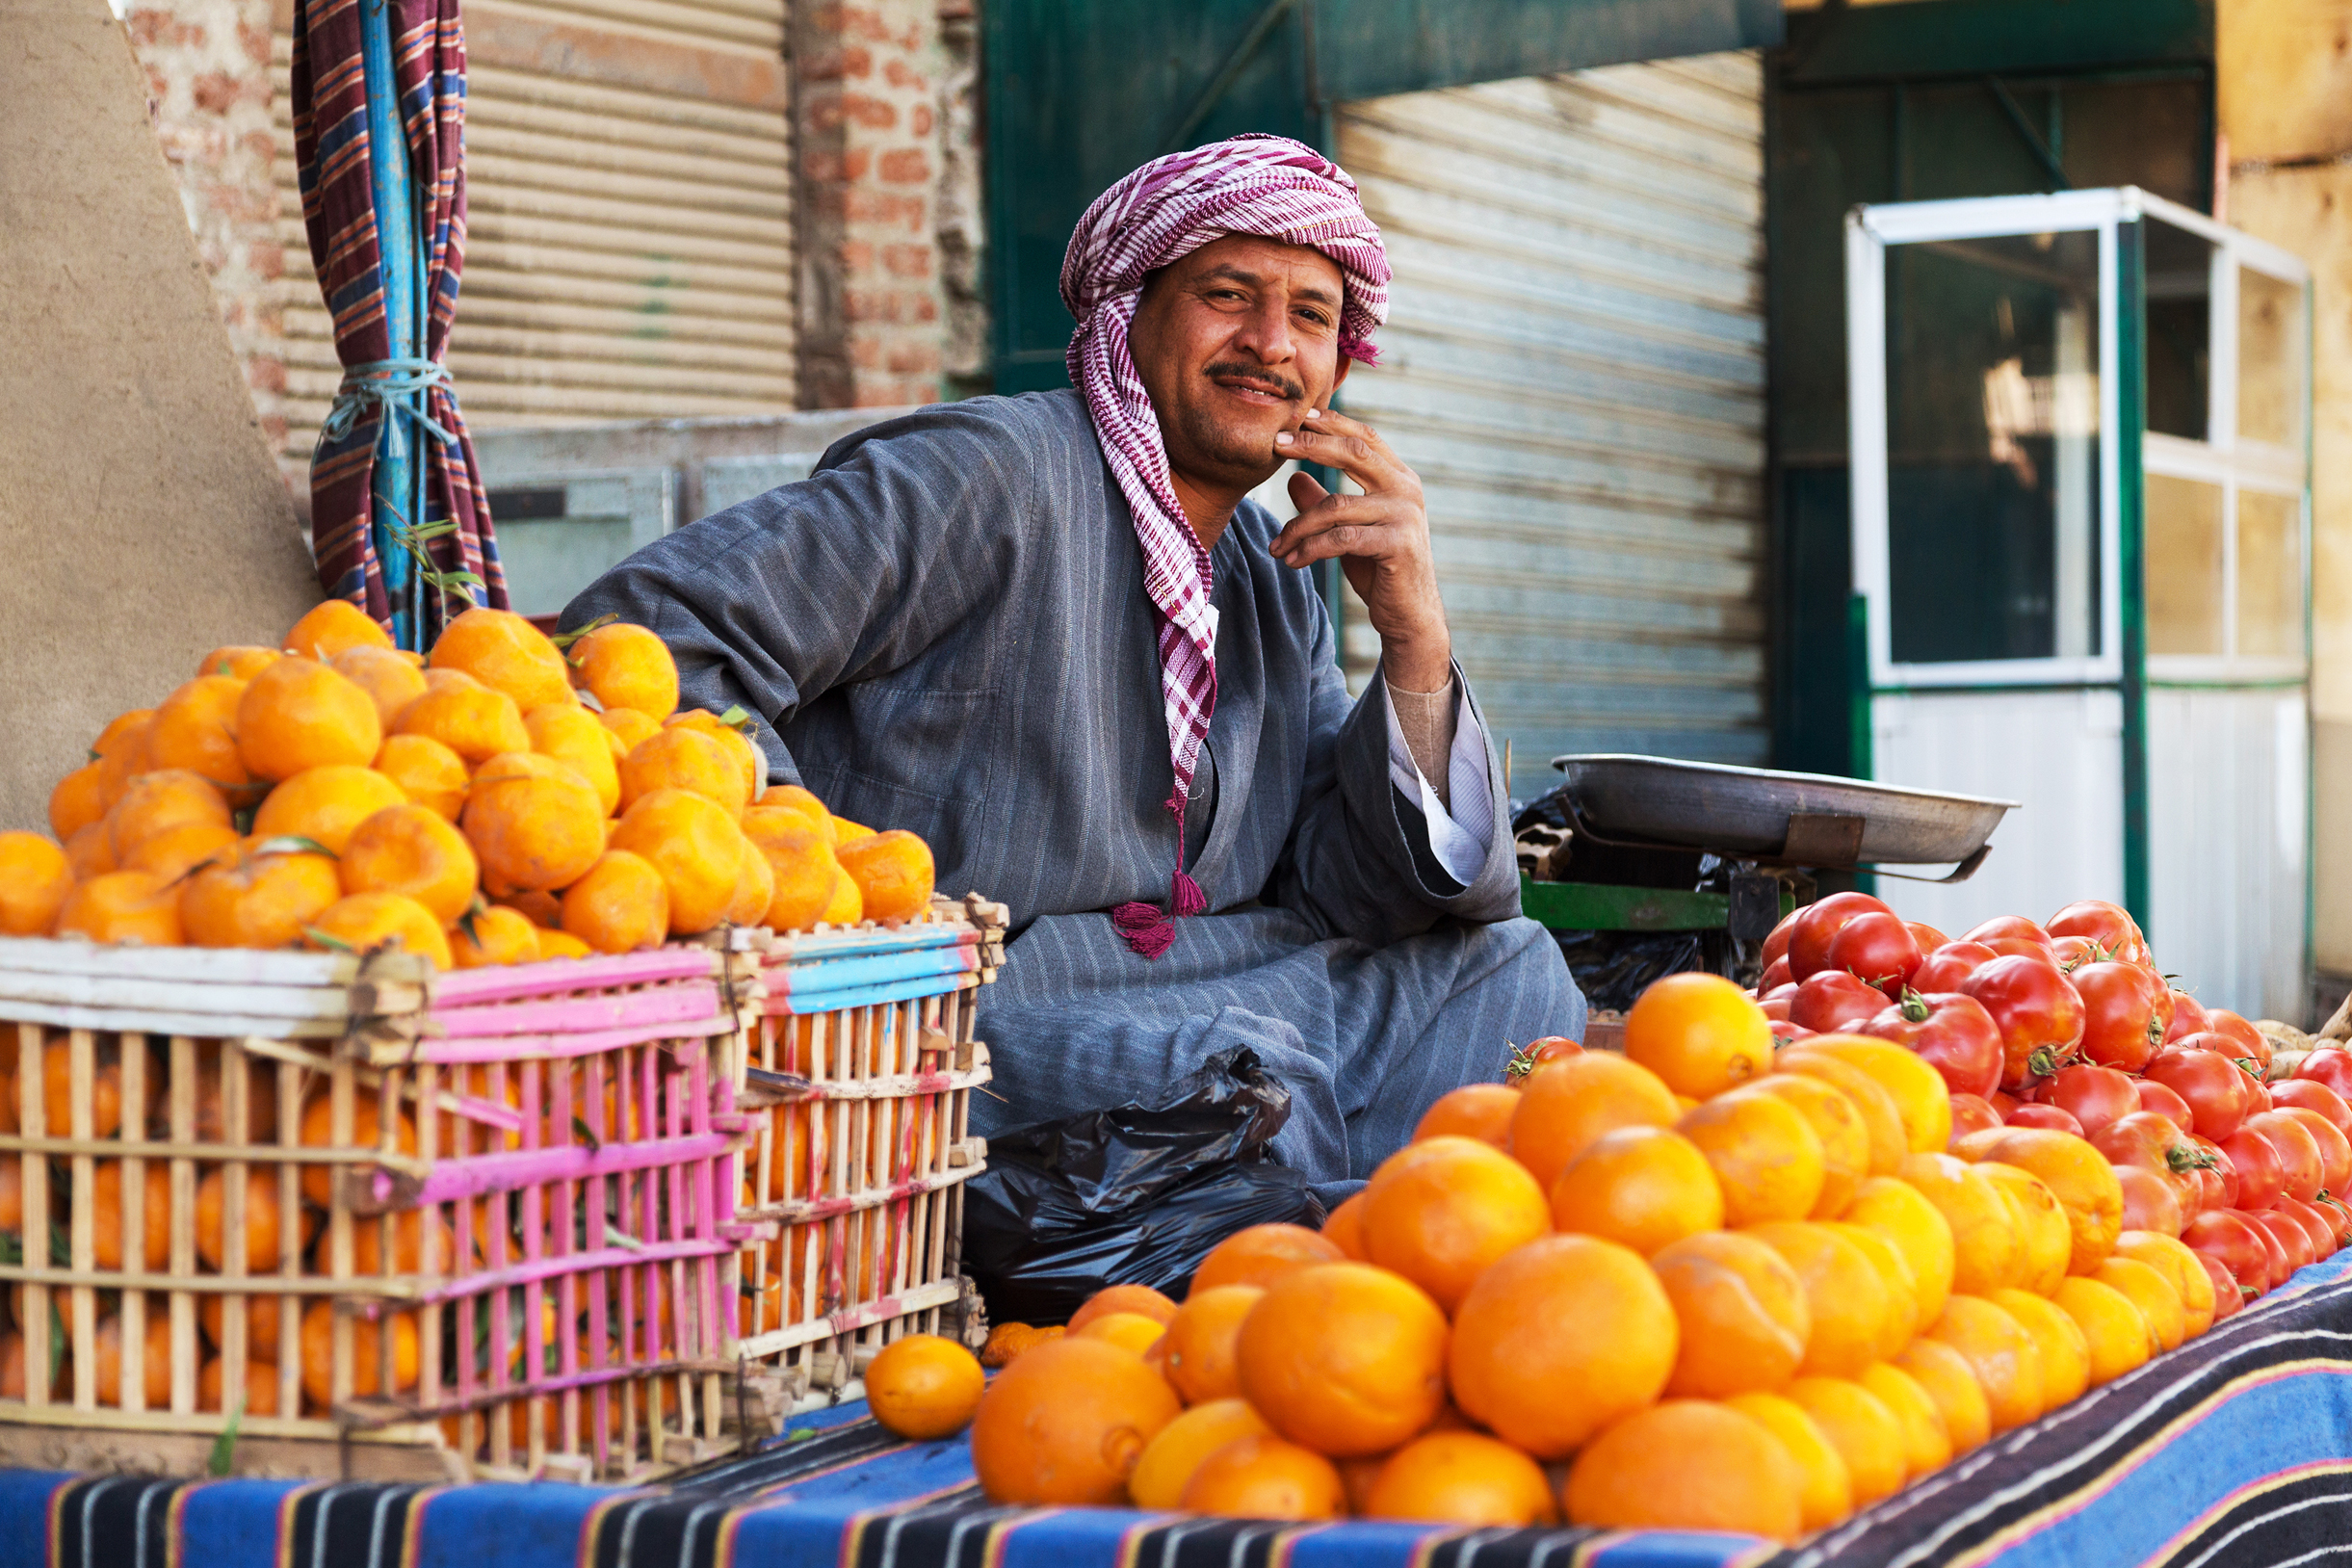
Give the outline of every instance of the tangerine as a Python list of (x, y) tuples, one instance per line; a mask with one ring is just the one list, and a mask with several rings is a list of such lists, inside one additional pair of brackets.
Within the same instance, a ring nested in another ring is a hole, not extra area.
[(454, 967), (462, 969), (534, 962), (540, 956), (537, 928), (517, 910), (500, 905), (482, 905), (459, 917), (447, 930)]
[(1692, 972), (1667, 975), (1645, 989), (1625, 1017), (1624, 1051), (1629, 1059), (1650, 1069), (1676, 1093), (1705, 1100), (1771, 1070), (1775, 1044), (1766, 1014), (1736, 983), (1720, 976)]
[[(170, 1404), (171, 1371), (170, 1316), (150, 1303), (145, 1314), (141, 1340), (143, 1350), (140, 1381), (147, 1408), (160, 1408)], [(118, 1317), (111, 1314), (97, 1321), (92, 1346), (96, 1401), (103, 1406), (123, 1406), (122, 1326)]]
[(739, 836), (740, 846), (737, 883), (726, 915), (727, 922), (738, 925), (756, 926), (763, 922), (773, 899), (775, 881), (773, 870), (764, 853), (746, 839)]
[(240, 759), (252, 779), (282, 781), (308, 770), (333, 766), (366, 767), (380, 747), (383, 728), (369, 693), (323, 664), (293, 655), (273, 662), (248, 683), (239, 699), (234, 723)]
[(566, 662), (550, 640), (520, 614), (478, 606), (453, 618), (436, 640), (429, 659), (430, 668), (459, 670), (510, 698), (523, 713), (548, 704), (573, 701)]
[(676, 713), (663, 720), (663, 728), (689, 728), (708, 736), (719, 744), (735, 763), (742, 780), (746, 804), (760, 792), (760, 781), (764, 771), (764, 759), (749, 739), (749, 734), (756, 731), (756, 723), (746, 716), (734, 725), (702, 709), (691, 709)]
[(1511, 1123), (1508, 1148), (1547, 1192), (1569, 1163), (1603, 1134), (1623, 1126), (1671, 1127), (1682, 1113), (1671, 1089), (1652, 1072), (1621, 1057), (1594, 1051), (1548, 1062), (1525, 1077)]
[(1869, 1173), (1876, 1176), (1894, 1173), (1910, 1152), (1907, 1131), (1894, 1099), (1874, 1078), (1847, 1061), (1792, 1049), (1784, 1052), (1776, 1065), (1783, 1075), (1810, 1078), (1829, 1084), (1843, 1093), (1862, 1118), (1869, 1143)]
[(1699, 1148), (1674, 1131), (1638, 1125), (1614, 1129), (1594, 1141), (1561, 1174), (1549, 1194), (1553, 1226), (1561, 1231), (1591, 1235), (1621, 1243), (1645, 1256), (1694, 1233), (1718, 1230), (1724, 1222), (1724, 1200), (1713, 1171)]
[(237, 743), (236, 715), (247, 685), (245, 680), (214, 675), (202, 676), (182, 685), (156, 709), (147, 732), (147, 765), (154, 769), (189, 771), (209, 781), (228, 797), (244, 802), (258, 791), (242, 759)]
[(1491, 1145), (1471, 1137), (1450, 1136), (1408, 1144), (1377, 1166), (1365, 1190), (1363, 1232), (1371, 1262), (1414, 1281), (1450, 1314), (1480, 1272), (1500, 1256), (1550, 1230), (1551, 1213), (1543, 1191), (1523, 1165)]
[(310, 769), (288, 778), (272, 790), (253, 815), (253, 834), (256, 839), (306, 838), (333, 855), (342, 855), (358, 825), (382, 810), (406, 803), (398, 783), (366, 766), (333, 765)]
[(1895, 1104), (1911, 1152), (1943, 1152), (1951, 1138), (1950, 1092), (1939, 1073), (1908, 1049), (1885, 1040), (1835, 1033), (1815, 1036), (1800, 1042), (1800, 1050), (1808, 1057), (1829, 1057), (1858, 1068), (1880, 1085)]
[(443, 927), (454, 921), (474, 903), (479, 875), (478, 863), (468, 841), (442, 816), (420, 804), (399, 804), (380, 809), (363, 820), (347, 837), (339, 862), (341, 885), (347, 894), (381, 892), (404, 894), (423, 905)]
[(428, 690), (424, 673), (392, 647), (359, 643), (328, 659), (329, 666), (367, 693), (376, 705), (382, 732), (389, 738), (403, 711)]
[(621, 707), (640, 714), (657, 723), (674, 712), (679, 699), (679, 676), (671, 652), (659, 637), (642, 626), (614, 623), (593, 629), (570, 643), (569, 660), (583, 688), (590, 692), (607, 714)]
[(740, 816), (748, 804), (749, 792), (738, 762), (721, 743), (698, 728), (672, 724), (635, 745), (618, 768), (621, 803), (624, 813), (643, 797), (666, 790), (681, 790), (713, 801), (726, 811), (730, 819)]
[(323, 951), (345, 951), (365, 954), (390, 944), (426, 958), (437, 969), (447, 970), (454, 965), (444, 929), (430, 910), (416, 901), (398, 893), (372, 892), (347, 895), (319, 912), (304, 928), (304, 946)]
[(147, 871), (120, 871), (102, 874), (74, 887), (64, 901), (54, 928), (58, 934), (78, 933), (101, 944), (138, 943), (152, 946), (178, 946), (183, 940), (177, 887), (163, 877)]
[(236, 860), (241, 854), (239, 838), (233, 827), (191, 823), (170, 827), (146, 836), (124, 862), (122, 869), (149, 872), (175, 885), (200, 865)]
[[(245, 1416), (274, 1416), (279, 1413), (279, 1375), (277, 1367), (272, 1362), (248, 1359), (245, 1368), (244, 1389), (237, 1406), (238, 1413)], [(199, 1371), (197, 1384), (197, 1410), (209, 1412), (222, 1411), (226, 1364), (221, 1357), (206, 1359)]]
[[(298, 1131), (298, 1141), (305, 1147), (373, 1150), (380, 1146), (380, 1120), (374, 1099), (355, 1095), (353, 1106), (351, 1142), (338, 1145), (332, 1137), (332, 1099), (328, 1094), (313, 1098), (301, 1116)], [(323, 1209), (329, 1205), (333, 1166), (321, 1163), (305, 1163), (301, 1178), (301, 1191), (307, 1200)], [(395, 1145), (401, 1153), (414, 1155), (417, 1145), (414, 1128), (405, 1111), (396, 1117)]]
[[(123, 1166), (120, 1161), (97, 1162), (91, 1179), (92, 1248), (95, 1265), (104, 1270), (125, 1268), (125, 1216), (123, 1201)], [(169, 1261), (170, 1234), (170, 1186), (169, 1165), (162, 1162), (148, 1162), (141, 1183), (142, 1202), (141, 1229), (143, 1241), (139, 1259), (129, 1266), (134, 1270), (161, 1270)]]
[[(244, 1269), (249, 1273), (274, 1272), (279, 1266), (280, 1218), (277, 1201), (277, 1183), (274, 1171), (248, 1166), (241, 1235), (244, 1248)], [(222, 1269), (226, 1254), (224, 1222), (227, 1192), (225, 1169), (216, 1166), (197, 1184), (195, 1212), (196, 1252), (209, 1268)]]
[[(302, 1390), (309, 1400), (324, 1411), (331, 1406), (334, 1302), (320, 1298), (303, 1312), (299, 1332)], [(364, 1398), (383, 1391), (381, 1360), (385, 1335), (378, 1320), (353, 1312), (352, 1342), (352, 1396)], [(394, 1394), (414, 1386), (420, 1360), (415, 1316), (406, 1313), (390, 1316)]]
[(625, 811), (611, 846), (642, 857), (661, 875), (669, 895), (669, 930), (674, 935), (693, 935), (718, 926), (727, 913), (737, 892), (745, 839), (726, 809), (706, 797), (684, 790), (663, 789), (640, 797)]
[(2065, 1212), (2070, 1231), (2070, 1249), (2066, 1272), (2089, 1275), (2112, 1251), (2121, 1228), (2122, 1189), (2108, 1159), (2079, 1137), (2050, 1129), (2017, 1127), (1999, 1129), (1982, 1158), (2024, 1169), (2044, 1182)]
[(844, 873), (858, 886), (863, 919), (887, 922), (912, 919), (928, 910), (933, 890), (935, 874), (930, 849), (919, 836), (894, 828), (839, 848), (835, 858)]
[(742, 826), (746, 837), (768, 861), (773, 880), (771, 899), (762, 923), (778, 931), (808, 930), (825, 917), (838, 884), (847, 880), (835, 858), (828, 831), (797, 813), (774, 807), (757, 806), (745, 810)]
[(118, 865), (127, 864), (132, 851), (148, 837), (170, 827), (194, 824), (230, 828), (232, 818), (228, 802), (217, 787), (192, 771), (174, 770), (144, 772), (132, 779), (107, 818), (110, 845)]
[(196, 666), (198, 676), (219, 675), (245, 682), (283, 656), (281, 649), (247, 645), (224, 645), (209, 652)]
[(71, 840), (80, 830), (100, 823), (111, 801), (107, 798), (103, 763), (94, 759), (66, 773), (52, 790), (47, 803), (48, 819), (52, 833), (62, 842)]
[(327, 599), (303, 614), (287, 633), (283, 646), (290, 652), (307, 659), (325, 662), (355, 646), (392, 650), (395, 640), (383, 627), (356, 606), (340, 598)]
[(637, 854), (618, 849), (609, 850), (561, 896), (562, 928), (598, 953), (621, 954), (659, 946), (669, 931), (669, 894), (659, 871)]
[(65, 850), (53, 840), (28, 831), (0, 831), (0, 934), (14, 936), (46, 936), (51, 932), (74, 882)]
[(1567, 1515), (1572, 1524), (1608, 1529), (1704, 1529), (1734, 1531), (1791, 1542), (1801, 1529), (1803, 1477), (1794, 1460), (1765, 1426), (1736, 1409), (1703, 1400), (1672, 1399), (1633, 1414), (1606, 1428), (1578, 1453), (1562, 1489)]
[(567, 765), (595, 792), (603, 814), (610, 817), (618, 803), (619, 788), (617, 770), (610, 742), (610, 733), (588, 710), (569, 700), (530, 711), (524, 716), (532, 750)]
[(121, 869), (113, 856), (107, 823), (103, 819), (79, 828), (66, 842), (64, 849), (70, 873), (77, 883)]
[(387, 735), (375, 760), (374, 769), (400, 788), (406, 799), (428, 807), (447, 821), (457, 822), (471, 779), (463, 760), (441, 742), (420, 734), (394, 733)]
[(1328, 1213), (1320, 1233), (1340, 1248), (1346, 1257), (1357, 1261), (1369, 1261), (1369, 1255), (1362, 1228), (1365, 1207), (1363, 1190), (1359, 1189)]
[(620, 746), (615, 758), (616, 765), (635, 745), (660, 731), (661, 725), (657, 720), (642, 713), (627, 707), (607, 708), (596, 717)]
[(206, 948), (281, 949), (297, 944), (307, 927), (343, 896), (337, 862), (324, 852), (256, 851), (236, 860), (221, 860), (193, 872), (180, 891), (179, 909), (187, 942)]
[(1754, 1237), (1711, 1230), (1680, 1240), (1653, 1255), (1650, 1263), (1672, 1307), (1680, 1329), (1677, 1358), (1664, 1391), (1669, 1397), (1723, 1398), (1753, 1391), (1769, 1391), (1788, 1383), (1801, 1365), (1812, 1329), (1803, 1279), (1781, 1254)]
[(496, 756), (528, 751), (532, 742), (520, 710), (511, 697), (457, 671), (435, 671), (429, 675), (426, 693), (406, 704), (396, 722), (395, 733), (432, 739), (471, 766), (479, 766)]
[(481, 863), (484, 883), (500, 890), (551, 890), (567, 887), (593, 867), (606, 851), (603, 814), (593, 791), (561, 764), (524, 751), (493, 757), (477, 771), (458, 822)]
[(1164, 1325), (1155, 1319), (1136, 1313), (1112, 1312), (1096, 1317), (1081, 1327), (1071, 1327), (1066, 1330), (1072, 1337), (1092, 1339), (1114, 1345), (1140, 1357), (1145, 1356), (1164, 1334)]

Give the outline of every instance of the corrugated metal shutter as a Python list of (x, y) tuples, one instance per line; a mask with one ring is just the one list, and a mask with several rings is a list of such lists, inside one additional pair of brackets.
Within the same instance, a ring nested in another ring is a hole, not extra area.
[[(467, 6), (469, 234), (460, 305), (449, 360), (469, 423), (477, 429), (668, 416), (774, 414), (795, 406), (794, 219), (783, 65), (785, 0), (561, 0), (549, 6), (487, 0)], [(302, 231), (286, 91), (291, 40), (282, 22), (274, 42), (280, 227), (284, 244), (290, 456), (305, 460), (341, 375)]]
[[(1397, 271), (1380, 368), (1351, 378), (1339, 402), (1376, 427), (1423, 478), (1456, 655), (1480, 693), (1499, 744), (1513, 740), (1518, 793), (1547, 787), (1549, 757), (1564, 751), (1626, 750), (1748, 763), (1764, 761), (1769, 745), (1765, 698), (1762, 68), (1754, 53), (1738, 52), (1353, 102), (1339, 114), (1339, 158), (1361, 184)], [(1350, 673), (1368, 673), (1379, 644), (1359, 612), (1348, 625)]]

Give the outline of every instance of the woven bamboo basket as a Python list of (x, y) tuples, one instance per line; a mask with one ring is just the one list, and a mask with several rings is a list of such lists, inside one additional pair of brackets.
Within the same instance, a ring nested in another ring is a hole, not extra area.
[(731, 1103), (760, 990), (755, 966), (719, 945), (437, 975), (414, 957), (96, 947), (68, 940), (0, 943), (0, 1227), (30, 1241), (0, 1256), (14, 1325), (0, 1343), (0, 1463), (197, 1473), (232, 1439), (236, 1473), (427, 1478), (530, 1474), (633, 1480), (732, 1449), (742, 1391), (734, 1385), (733, 1256), (748, 1233), (732, 1211), (745, 1118)]
[(974, 1037), (974, 989), (995, 979), (1008, 918), (1006, 907), (974, 895), (960, 902), (937, 899), (922, 921), (789, 936), (748, 932), (761, 963), (764, 999), (738, 1078), (739, 1105), (752, 1115), (754, 1138), (742, 1154), (740, 1215), (757, 1233), (740, 1258), (741, 1354), (759, 1368), (771, 1410), (842, 1394), (884, 1344), (909, 1333), (940, 1333), (978, 1346), (985, 1331), (976, 1294), (959, 1272), (962, 1184), (984, 1168), (984, 1142), (970, 1134), (970, 1097), (990, 1080), (987, 1048)]

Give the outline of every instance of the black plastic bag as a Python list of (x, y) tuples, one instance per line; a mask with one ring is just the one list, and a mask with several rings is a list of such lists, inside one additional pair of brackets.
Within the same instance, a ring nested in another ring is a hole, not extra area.
[(1199, 1262), (1220, 1240), (1252, 1224), (1286, 1221), (1320, 1228), (1324, 1211), (1302, 1173), (1275, 1163), (1267, 1145), (1288, 1117), (1290, 1094), (1248, 1049), (1216, 1054), (1148, 1105), (1137, 1102), (1014, 1131), (989, 1139), (986, 1170), (966, 1189), (963, 1263), (984, 1296), (992, 1321), (1062, 1322), (1090, 1295), (1110, 1283), (1142, 1283), (1181, 1299)]
[(1553, 933), (1590, 1009), (1626, 1011), (1649, 985), (1665, 975), (1689, 971), (1729, 974), (1731, 946), (1722, 931), (1685, 931), (1557, 930)]

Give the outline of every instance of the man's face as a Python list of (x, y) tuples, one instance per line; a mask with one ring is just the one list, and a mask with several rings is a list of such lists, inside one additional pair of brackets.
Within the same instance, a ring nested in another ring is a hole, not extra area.
[(1346, 368), (1338, 349), (1343, 295), (1343, 276), (1335, 262), (1313, 248), (1247, 236), (1225, 236), (1153, 274), (1146, 285), (1130, 332), (1131, 353), (1159, 419), (1172, 467), (1196, 481), (1246, 490), (1271, 475), (1282, 460), (1272, 443), (1277, 432), (1296, 428), (1310, 409), (1324, 407)]

